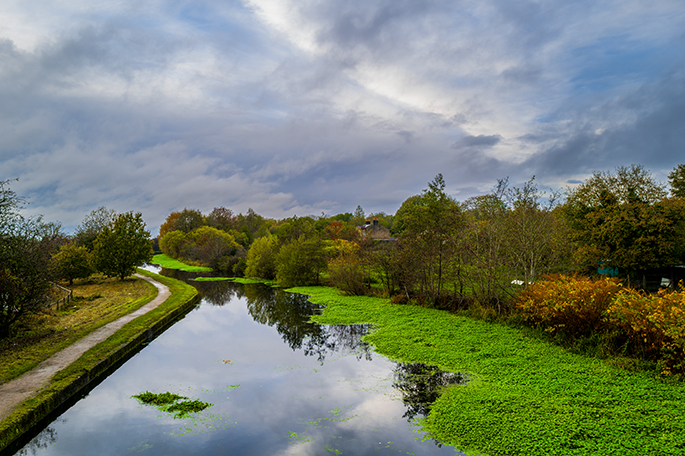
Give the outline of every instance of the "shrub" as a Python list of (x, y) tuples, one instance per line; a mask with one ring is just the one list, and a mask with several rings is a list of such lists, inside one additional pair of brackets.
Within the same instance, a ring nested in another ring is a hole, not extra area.
[(520, 315), (527, 323), (542, 327), (551, 332), (561, 332), (568, 336), (578, 336), (605, 329), (608, 325), (606, 318), (606, 311), (613, 299), (621, 289), (621, 283), (615, 278), (604, 278), (594, 279), (577, 276), (549, 275), (541, 281), (530, 286), (518, 294), (515, 301), (515, 305)]
[(354, 256), (341, 256), (332, 260), (328, 264), (329, 279), (332, 286), (338, 288), (348, 295), (364, 295), (366, 291), (364, 283), (365, 275), (359, 259)]
[(629, 289), (619, 292), (607, 310), (607, 318), (609, 322), (621, 328), (629, 335), (630, 341), (636, 349), (643, 351), (645, 357), (659, 360), (660, 366), (664, 375), (675, 373), (685, 373), (685, 291), (676, 292), (662, 290), (657, 294), (648, 294)]

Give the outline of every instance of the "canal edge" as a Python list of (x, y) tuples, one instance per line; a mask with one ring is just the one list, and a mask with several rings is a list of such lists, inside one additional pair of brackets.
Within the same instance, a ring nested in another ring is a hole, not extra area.
[(32, 397), (25, 401), (0, 423), (0, 455), (5, 455), (5, 450), (43, 422), (43, 421), (70, 401), (77, 400), (79, 395), (104, 379), (154, 339), (196, 307), (199, 300), (198, 292), (194, 287), (178, 280), (139, 270), (144, 275), (169, 287), (171, 294), (162, 304), (129, 322), (104, 341), (90, 348), (77, 360), (54, 375), (49, 384)]

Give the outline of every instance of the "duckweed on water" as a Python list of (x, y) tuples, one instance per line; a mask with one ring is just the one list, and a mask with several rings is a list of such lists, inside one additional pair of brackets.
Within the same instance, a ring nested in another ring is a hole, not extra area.
[(503, 455), (571, 455), (608, 454), (641, 456), (646, 454), (685, 455), (685, 385), (667, 383), (646, 373), (624, 371), (602, 360), (576, 355), (510, 327), (471, 319), (417, 306), (391, 304), (388, 299), (343, 296), (337, 290), (324, 287), (309, 287), (288, 290), (312, 296), (310, 301), (327, 306), (322, 314), (311, 318), (321, 324), (374, 324), (374, 330), (364, 338), (379, 352), (397, 361), (438, 366), (447, 371), (467, 373), (467, 384), (447, 386), (431, 407), (428, 417), (420, 420), (422, 430), (428, 432), (429, 436), (472, 454)]
[(146, 391), (140, 394), (132, 396), (144, 404), (153, 406), (164, 412), (172, 414), (174, 418), (185, 418), (188, 414), (199, 412), (213, 405), (199, 400), (191, 400), (184, 396), (168, 392), (162, 393), (154, 393)]

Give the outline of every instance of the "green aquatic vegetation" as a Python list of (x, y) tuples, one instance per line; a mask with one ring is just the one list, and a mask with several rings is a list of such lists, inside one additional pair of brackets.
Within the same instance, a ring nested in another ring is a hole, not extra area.
[(614, 454), (627, 455), (662, 454), (685, 454), (685, 384), (668, 383), (648, 373), (623, 370), (604, 360), (580, 356), (532, 336), (520, 329), (472, 319), (418, 306), (392, 304), (384, 298), (344, 296), (335, 289), (323, 287), (307, 287), (288, 290), (312, 296), (310, 301), (326, 306), (322, 314), (311, 318), (321, 324), (373, 324), (373, 329), (364, 339), (380, 353), (395, 361), (433, 365), (447, 371), (464, 373), (469, 380), (466, 384), (448, 386), (433, 404), (427, 417), (419, 420), (420, 430), (428, 433), (428, 437), (451, 445), (470, 454), (507, 455), (551, 454), (558, 455)]
[(306, 434), (302, 434), (302, 435), (298, 433), (293, 431), (288, 433), (289, 438), (295, 443), (302, 443), (309, 442), (310, 440)]
[(188, 414), (199, 412), (213, 405), (196, 399), (192, 400), (184, 396), (168, 392), (162, 393), (153, 393), (145, 390), (145, 392), (132, 396), (144, 404), (154, 406), (161, 411), (173, 414), (174, 418), (185, 418)]

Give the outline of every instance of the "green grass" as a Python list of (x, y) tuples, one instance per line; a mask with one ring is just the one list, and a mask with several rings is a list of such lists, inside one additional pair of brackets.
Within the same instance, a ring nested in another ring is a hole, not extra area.
[(376, 329), (365, 338), (381, 353), (397, 361), (429, 363), (449, 371), (466, 373), (471, 378), (467, 384), (449, 387), (434, 405), (428, 418), (421, 423), (430, 436), (473, 454), (500, 455), (685, 455), (685, 384), (669, 384), (647, 372), (631, 372), (612, 366), (610, 362), (573, 354), (557, 346), (526, 335), (524, 331), (494, 323), (485, 322), (422, 307), (392, 304), (381, 298), (342, 296), (337, 290), (324, 287), (301, 287), (287, 290), (312, 296), (311, 301), (326, 306), (322, 315), (312, 317), (315, 321), (326, 324), (372, 323)]
[(132, 277), (122, 281), (117, 278), (106, 279), (102, 276), (92, 276), (88, 279), (76, 281), (71, 287), (74, 298), (57, 310), (48, 310), (35, 314), (27, 314), (15, 327), (16, 333), (10, 338), (0, 341), (0, 382), (7, 382), (25, 373), (52, 355), (104, 325), (136, 310), (152, 300), (157, 294), (157, 289), (151, 284), (143, 280)]
[(196, 266), (188, 265), (170, 257), (166, 255), (162, 254), (157, 254), (159, 255), (154, 255), (151, 263), (158, 265), (164, 268), (180, 270), (190, 272), (211, 272), (212, 268), (200, 266)]
[(126, 325), (109, 338), (89, 350), (76, 361), (58, 373), (50, 380), (50, 384), (43, 389), (35, 396), (26, 401), (15, 410), (12, 414), (0, 423), (0, 449), (4, 448), (15, 436), (27, 430), (27, 417), (34, 422), (44, 416), (61, 402), (62, 391), (70, 391), (79, 380), (102, 368), (101, 362), (112, 357), (118, 357), (121, 349), (129, 343), (146, 337), (147, 330), (156, 324), (167, 319), (171, 319), (181, 308), (191, 304), (197, 299), (197, 289), (183, 282), (139, 269), (138, 273), (151, 277), (169, 287), (171, 295), (164, 303), (149, 312), (140, 316)]

